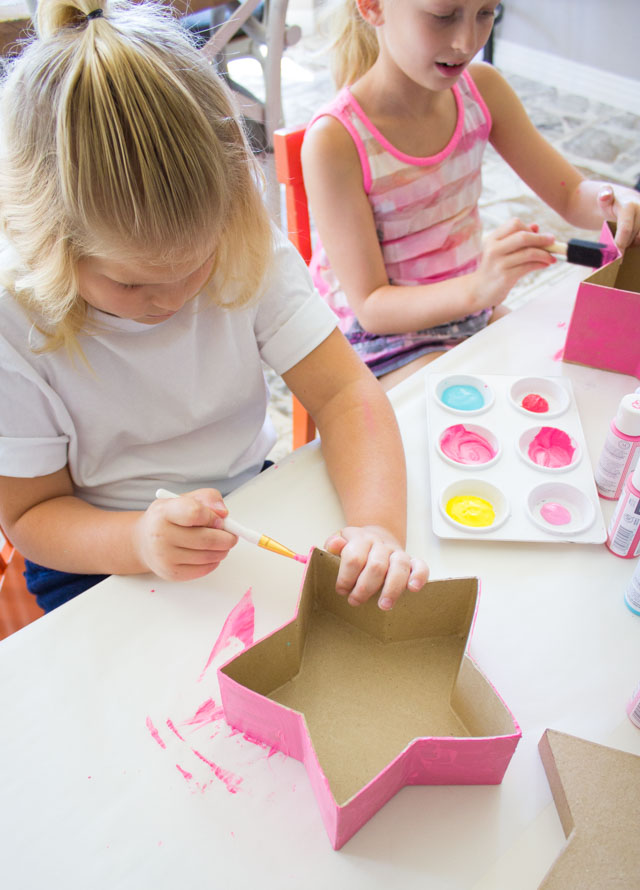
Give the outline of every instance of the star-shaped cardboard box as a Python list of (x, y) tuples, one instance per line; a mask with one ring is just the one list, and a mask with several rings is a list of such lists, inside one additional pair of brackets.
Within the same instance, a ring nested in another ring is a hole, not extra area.
[(403, 786), (421, 784), (500, 784), (522, 732), (496, 691), (465, 652), (478, 600), (478, 580), (467, 578), (428, 582), (419, 592), (405, 592), (392, 611), (384, 613), (373, 600), (354, 609), (335, 590), (339, 559), (315, 548), (308, 562), (295, 619), (220, 667), (218, 674), (225, 718), (231, 726), (304, 762), (332, 844), (337, 850)]
[(547, 729), (539, 743), (539, 750), (565, 835), (567, 843), (540, 885), (539, 890), (638, 890), (640, 886), (640, 856), (638, 852), (638, 838), (640, 834), (640, 756), (625, 752), (552, 730)]

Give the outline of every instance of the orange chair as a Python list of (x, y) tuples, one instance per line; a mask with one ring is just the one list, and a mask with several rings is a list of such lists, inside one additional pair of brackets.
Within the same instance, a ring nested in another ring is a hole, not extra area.
[(44, 614), (36, 602), (35, 597), (28, 592), (23, 575), (24, 567), (24, 560), (0, 530), (0, 641)]
[[(285, 186), (287, 228), (289, 240), (293, 243), (307, 264), (311, 261), (312, 252), (311, 229), (307, 197), (303, 179), (300, 154), (305, 128), (291, 129), (276, 129), (273, 139), (275, 164), (278, 182)], [(316, 430), (313, 420), (296, 397), (292, 395), (293, 437), (293, 450), (313, 440)]]

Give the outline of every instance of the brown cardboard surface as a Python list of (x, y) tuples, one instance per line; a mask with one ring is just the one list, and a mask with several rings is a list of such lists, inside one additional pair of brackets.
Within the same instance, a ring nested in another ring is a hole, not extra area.
[(567, 841), (566, 845), (540, 885), (540, 890), (638, 890), (640, 886), (640, 853), (638, 846), (640, 835), (640, 757), (555, 731), (547, 729), (539, 743), (540, 754)]
[(296, 619), (222, 667), (222, 673), (244, 686), (303, 715), (318, 758), (337, 804), (342, 805), (374, 778), (417, 737), (483, 738), (514, 734), (513, 717), (484, 676), (464, 654), (478, 595), (478, 579), (466, 578), (428, 582), (420, 592), (406, 592), (391, 612), (380, 611), (374, 599), (356, 609), (334, 593), (339, 559), (318, 549), (314, 551), (308, 568)]

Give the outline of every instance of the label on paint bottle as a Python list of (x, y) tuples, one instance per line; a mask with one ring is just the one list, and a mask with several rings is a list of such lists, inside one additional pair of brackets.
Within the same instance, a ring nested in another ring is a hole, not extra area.
[(635, 443), (622, 438), (610, 429), (607, 436), (594, 473), (595, 482), (600, 496), (607, 499), (616, 499), (620, 496), (625, 480), (637, 465), (640, 454), (640, 450)]
[(626, 710), (627, 714), (632, 722), (640, 729), (640, 684), (639, 684), (628, 704)]
[(608, 531), (606, 545), (614, 554), (624, 558), (632, 558), (640, 554), (640, 490), (635, 486), (640, 485), (640, 464), (635, 470), (632, 476), (628, 478), (615, 510)]
[(625, 602), (629, 609), (636, 614), (640, 615), (640, 561), (636, 567), (632, 577), (625, 591)]

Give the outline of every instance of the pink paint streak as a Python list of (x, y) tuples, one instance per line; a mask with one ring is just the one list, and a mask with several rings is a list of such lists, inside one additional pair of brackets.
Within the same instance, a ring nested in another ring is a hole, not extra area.
[(202, 761), (210, 767), (214, 774), (225, 786), (230, 793), (237, 793), (239, 785), (242, 783), (243, 779), (228, 770), (224, 769), (208, 759), (197, 750), (192, 748), (193, 753)]
[(160, 736), (158, 731), (152, 722), (150, 717), (146, 717), (146, 725), (150, 733), (156, 742), (164, 749), (166, 748), (166, 745)]
[(553, 361), (560, 361), (563, 359), (564, 347), (562, 348), (556, 352), (552, 358)]
[(212, 723), (217, 721), (223, 719), (224, 715), (222, 706), (218, 705), (213, 699), (207, 699), (198, 709), (194, 716), (187, 720), (183, 721), (182, 725), (190, 725), (198, 727)]
[(183, 737), (177, 729), (170, 718), (167, 718), (166, 723), (168, 727), (180, 740), (185, 741)]
[(236, 638), (242, 642), (245, 648), (253, 643), (255, 612), (251, 597), (251, 588), (249, 588), (239, 602), (229, 614), (217, 639), (210, 654), (207, 662), (198, 680), (199, 683), (216, 657), (228, 644), (232, 638)]
[(190, 780), (194, 777), (191, 773), (184, 769), (178, 764), (175, 765), (178, 770), (188, 782)]

